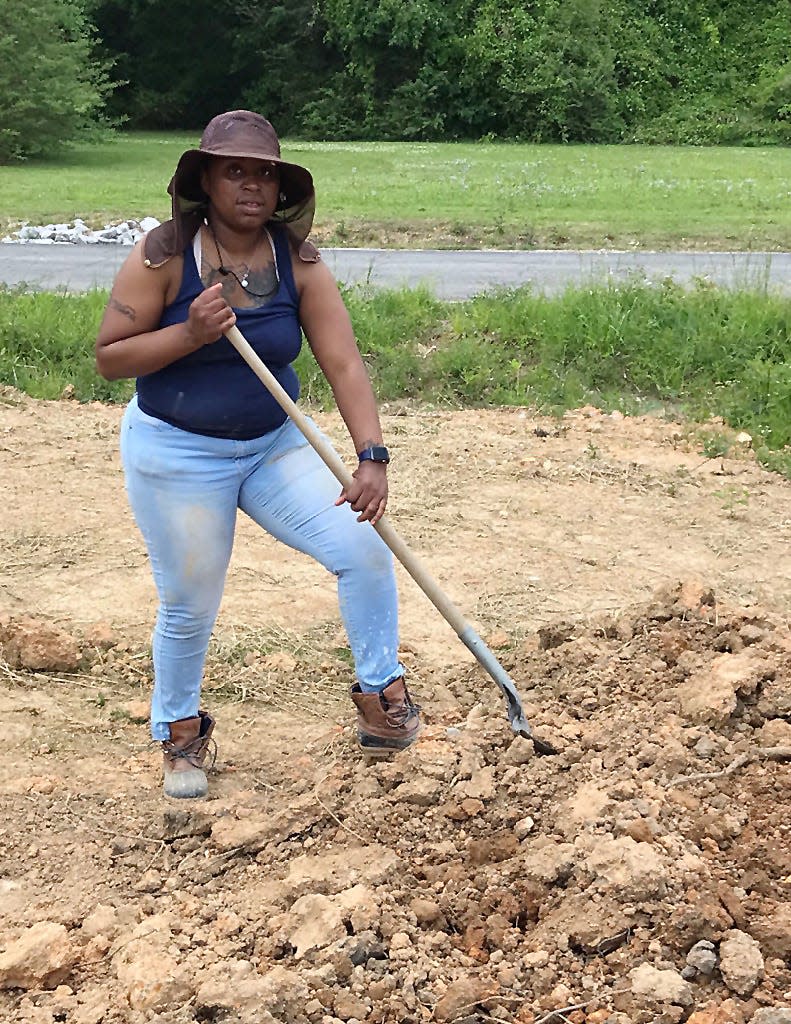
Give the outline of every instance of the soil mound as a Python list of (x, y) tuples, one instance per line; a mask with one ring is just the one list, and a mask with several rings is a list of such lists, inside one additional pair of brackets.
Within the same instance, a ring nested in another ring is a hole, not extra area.
[[(209, 800), (187, 806), (162, 800), (156, 752), (147, 744), (140, 680), (147, 676), (147, 649), (121, 642), (107, 626), (79, 627), (8, 613), (0, 622), (6, 685), (0, 692), (8, 742), (3, 767), (4, 812), (1, 832), (0, 1018), (34, 1024), (122, 1022), (438, 1022), (779, 1024), (791, 1022), (791, 822), (788, 803), (791, 750), (791, 633), (787, 619), (764, 609), (725, 606), (709, 586), (692, 580), (669, 586), (617, 615), (552, 621), (521, 638), (493, 637), (498, 656), (520, 688), (534, 729), (559, 747), (557, 756), (543, 757), (510, 732), (498, 693), (475, 665), (449, 667), (421, 685), (427, 725), (416, 747), (391, 762), (365, 766), (354, 748), (350, 709), (315, 697), (311, 715), (254, 701), (232, 708), (239, 684), (267, 672), (272, 688), (302, 671), (300, 656), (258, 651), (241, 657), (234, 694), (214, 693), (225, 728)], [(100, 679), (105, 702), (86, 703)], [(328, 664), (323, 675), (340, 674), (343, 666)]]

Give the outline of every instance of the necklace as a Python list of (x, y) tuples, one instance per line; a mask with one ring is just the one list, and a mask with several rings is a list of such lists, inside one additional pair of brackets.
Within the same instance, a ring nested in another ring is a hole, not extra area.
[[(246, 293), (253, 298), (269, 298), (272, 294), (272, 290), (262, 293), (255, 292), (248, 287), (249, 283), (250, 267), (246, 262), (241, 262), (244, 269), (241, 279), (234, 270), (225, 266), (218, 240), (208, 220), (203, 220), (209, 230), (215, 245), (219, 263), (218, 272), (224, 276), (232, 276)], [(272, 248), (274, 275), (279, 286), (279, 275), (275, 250), (271, 238), (267, 230), (266, 234)], [(258, 244), (251, 255), (254, 257)]]

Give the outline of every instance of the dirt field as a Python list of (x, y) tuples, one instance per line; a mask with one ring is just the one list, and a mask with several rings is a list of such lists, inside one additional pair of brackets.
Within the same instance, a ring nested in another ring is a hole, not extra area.
[[(699, 430), (681, 423), (577, 411), (556, 422), (522, 410), (455, 412), (384, 409), (385, 434), (393, 451), (391, 519), (504, 663), (522, 693), (533, 725), (561, 751), (543, 758), (510, 732), (499, 693), (408, 577), (401, 571), (403, 659), (425, 714), (425, 732), (414, 749), (388, 765), (364, 766), (354, 748), (349, 663), (330, 576), (242, 521), (211, 655), (204, 702), (216, 715), (219, 753), (208, 800), (184, 806), (160, 796), (159, 752), (147, 742), (148, 638), (156, 605), (143, 546), (127, 509), (116, 448), (119, 408), (37, 402), (6, 390), (0, 397), (0, 452), (4, 501), (0, 507), (0, 713), (4, 725), (0, 765), (0, 1020), (36, 1024), (146, 1022), (433, 1022), (784, 1024), (791, 1022), (791, 630), (791, 484), (758, 468), (744, 440), (726, 458), (706, 459)], [(349, 449), (337, 417), (319, 416), (343, 453)]]

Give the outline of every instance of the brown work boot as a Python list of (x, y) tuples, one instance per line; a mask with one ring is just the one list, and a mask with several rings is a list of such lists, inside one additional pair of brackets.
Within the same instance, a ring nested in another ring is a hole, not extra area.
[(214, 746), (214, 757), (216, 757), (216, 745), (211, 738), (215, 723), (214, 719), (206, 712), (200, 711), (197, 716), (170, 723), (170, 739), (162, 742), (164, 766), (164, 792), (166, 796), (177, 798), (198, 798), (206, 796), (208, 789), (207, 778), (203, 767), (210, 743)]
[(352, 687), (351, 695), (357, 709), (358, 742), (363, 752), (372, 757), (384, 757), (405, 749), (413, 743), (420, 731), (419, 706), (413, 703), (406, 686), (403, 677), (399, 677), (378, 693), (363, 693), (358, 683)]

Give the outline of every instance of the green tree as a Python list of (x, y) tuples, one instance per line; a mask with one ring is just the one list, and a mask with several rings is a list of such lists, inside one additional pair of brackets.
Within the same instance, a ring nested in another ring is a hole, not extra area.
[(7, 0), (2, 0), (0, 7), (0, 162), (44, 154), (75, 138), (97, 123), (108, 89), (106, 64), (95, 57), (93, 29), (79, 0)]
[(134, 127), (196, 129), (222, 110), (238, 107), (243, 80), (238, 70), (235, 31), (238, 23), (235, 0), (171, 0), (167, 5), (158, 0), (93, 0), (97, 29), (108, 54), (114, 58), (117, 88), (112, 107), (113, 113), (125, 117)]
[[(321, 97), (344, 65), (337, 48), (325, 40), (327, 25), (312, 0), (278, 0), (264, 4), (251, 0), (235, 0), (236, 28), (234, 51), (234, 67), (241, 75), (241, 106), (260, 111), (271, 120), (279, 133), (305, 136), (313, 133), (313, 126), (306, 123), (305, 111)], [(348, 114), (348, 103), (343, 110), (335, 110), (336, 135), (338, 123)]]
[(490, 82), (488, 91), (493, 101), (493, 112), (502, 133), (536, 141), (617, 141), (623, 127), (616, 84), (615, 67), (613, 5), (594, 0), (548, 0), (530, 5), (520, 0), (484, 0), (479, 7), (470, 44), (470, 56), (478, 70), (481, 90)]
[[(343, 68), (306, 112), (306, 123), (332, 125), (339, 112), (344, 119), (343, 134), (377, 138), (431, 139), (470, 134), (470, 120), (476, 109), (485, 109), (486, 96), (475, 96), (475, 79), (470, 82), (465, 72), (467, 32), (475, 6), (471, 0), (447, 0), (442, 5), (428, 0), (316, 0), (316, 7), (327, 23), (326, 39), (336, 46), (343, 58)], [(350, 108), (355, 113), (356, 127), (347, 123)]]

